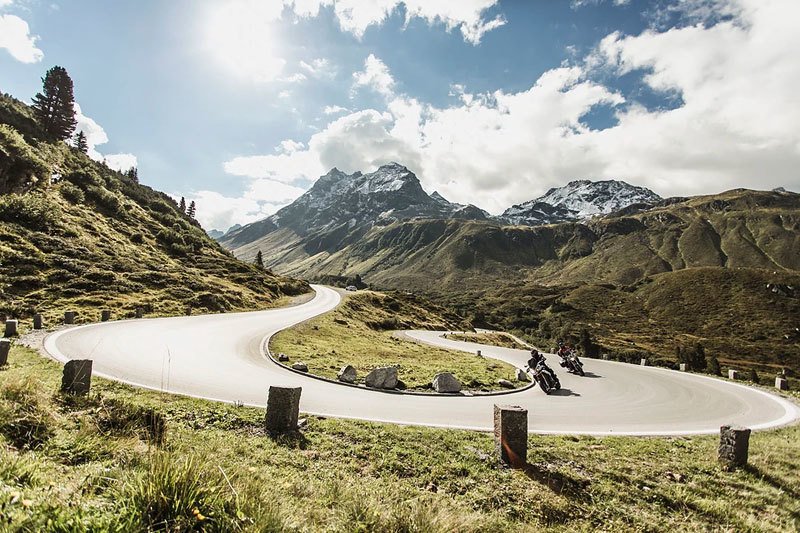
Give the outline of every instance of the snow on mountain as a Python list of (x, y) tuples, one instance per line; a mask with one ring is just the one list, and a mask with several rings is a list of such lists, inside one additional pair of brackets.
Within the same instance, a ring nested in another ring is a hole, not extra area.
[(611, 180), (601, 181), (577, 180), (569, 183), (565, 186), (551, 189), (543, 196), (525, 203), (516, 205), (506, 210), (500, 218), (514, 224), (536, 225), (588, 219), (595, 216), (605, 215), (635, 204), (652, 204), (661, 201), (661, 197), (648, 189), (631, 185), (623, 181)]

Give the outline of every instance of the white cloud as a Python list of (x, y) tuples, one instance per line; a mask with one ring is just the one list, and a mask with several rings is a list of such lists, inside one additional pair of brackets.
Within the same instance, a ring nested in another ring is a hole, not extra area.
[(104, 129), (93, 119), (83, 114), (80, 105), (76, 102), (74, 105), (77, 123), (75, 133), (82, 131), (86, 137), (88, 148), (87, 155), (93, 159), (100, 162), (105, 162), (108, 167), (117, 170), (123, 171), (139, 166), (135, 155), (128, 153), (108, 154), (104, 155), (96, 149), (97, 146), (107, 143), (109, 139)]
[(328, 115), (337, 114), (344, 112), (349, 112), (349, 109), (341, 106), (335, 105), (328, 105), (330, 106), (325, 106), (324, 111), (323, 109), (324, 114)]
[(324, 58), (316, 58), (308, 62), (300, 60), (299, 67), (313, 77), (317, 78), (332, 79), (336, 76), (336, 69), (328, 59)]
[(486, 33), (505, 24), (505, 19), (499, 15), (488, 20), (484, 18), (484, 12), (497, 4), (499, 0), (461, 0), (457, 1), (447, 0), (284, 0), (285, 4), (293, 9), (297, 16), (306, 17), (317, 17), (321, 6), (331, 6), (342, 30), (349, 32), (361, 39), (369, 27), (381, 25), (401, 4), (405, 9), (406, 23), (417, 17), (431, 24), (444, 24), (448, 32), (459, 28), (465, 41), (474, 45), (478, 44)]
[(353, 73), (353, 94), (359, 87), (367, 87), (387, 97), (391, 97), (394, 92), (395, 81), (388, 68), (383, 61), (378, 58), (372, 53), (366, 59), (364, 63), (364, 70)]
[[(450, 93), (459, 99), (455, 105), (439, 108), (395, 92), (392, 74), (377, 57), (356, 79), (358, 86), (371, 86), (386, 95), (386, 111), (366, 109), (340, 116), (310, 138), (304, 147), (297, 143), (275, 155), (238, 158), (226, 163), (226, 172), (258, 178), (281, 176), (284, 183), (315, 179), (334, 166), (346, 171), (368, 171), (392, 159), (405, 164), (419, 176), (428, 191), (437, 190), (453, 201), (474, 203), (496, 214), (513, 203), (529, 200), (573, 178), (620, 179), (649, 187), (664, 196), (712, 193), (737, 187), (800, 189), (800, 108), (796, 95), (800, 82), (800, 64), (795, 57), (800, 41), (794, 22), (800, 15), (800, 5), (792, 0), (740, 0), (727, 7), (739, 14), (735, 19), (707, 26), (701, 24), (625, 36), (615, 33), (606, 37), (584, 63), (556, 68), (544, 73), (531, 88), (516, 93), (469, 94), (463, 85), (453, 84)], [(681, 96), (675, 109), (648, 109), (593, 80), (599, 68), (605, 76), (640, 76), (653, 90)], [(598, 106), (610, 107), (618, 123), (602, 130), (591, 129), (582, 121), (585, 114)]]
[[(5, 14), (7, 15), (0, 15), (0, 49), (5, 49), (18, 61), (25, 63), (35, 63), (41, 61), (44, 55), (42, 51), (36, 46), (36, 42), (39, 38), (35, 35), (31, 35), (29, 27), (26, 21), (14, 15)], [(1, 7), (10, 5), (10, 2), (6, 1)]]

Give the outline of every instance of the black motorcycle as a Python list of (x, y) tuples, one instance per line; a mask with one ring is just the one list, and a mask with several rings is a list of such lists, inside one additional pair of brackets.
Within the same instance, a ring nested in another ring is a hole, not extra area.
[(570, 350), (562, 357), (561, 366), (567, 369), (568, 371), (581, 376), (585, 376), (585, 373), (583, 369), (583, 365), (578, 356), (575, 350)]
[(549, 394), (555, 390), (560, 390), (561, 386), (560, 382), (554, 371), (545, 363), (544, 359), (542, 359), (532, 368), (528, 367), (528, 369), (532, 374), (534, 379), (539, 385), (543, 392), (549, 395)]

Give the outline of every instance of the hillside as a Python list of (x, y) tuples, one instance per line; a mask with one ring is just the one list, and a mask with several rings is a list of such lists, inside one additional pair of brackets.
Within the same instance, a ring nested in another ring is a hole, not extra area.
[(97, 162), (65, 143), (46, 143), (28, 107), (5, 94), (0, 97), (0, 246), (0, 312), (21, 318), (30, 316), (34, 311), (44, 312), (51, 321), (67, 308), (81, 311), (80, 320), (96, 320), (99, 306), (112, 309), (116, 317), (131, 316), (137, 306), (152, 314), (183, 314), (187, 308), (213, 312), (269, 307), (282, 297), (307, 292), (307, 284), (268, 272), (238, 260), (207, 236), (198, 223), (182, 212), (171, 198)]

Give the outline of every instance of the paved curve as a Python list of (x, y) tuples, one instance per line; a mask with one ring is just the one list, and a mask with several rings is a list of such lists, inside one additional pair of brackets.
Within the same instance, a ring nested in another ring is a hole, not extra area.
[[(283, 329), (333, 309), (341, 301), (338, 292), (315, 285), (316, 297), (304, 305), (260, 312), (119, 321), (78, 327), (53, 333), (45, 341), (45, 349), (57, 360), (92, 358), (95, 374), (147, 388), (229, 402), (240, 402), (256, 406), (265, 406), (268, 385), (303, 386), (301, 410), (312, 414), (406, 424), (491, 430), (494, 403), (511, 403), (529, 408), (531, 432), (549, 433), (657, 435), (715, 433), (724, 423), (737, 423), (760, 429), (787, 424), (800, 418), (800, 410), (793, 403), (755, 389), (702, 376), (597, 360), (585, 360), (587, 377), (582, 378), (559, 372), (564, 387), (559, 395), (546, 396), (538, 389), (492, 397), (440, 397), (391, 394), (353, 388), (316, 380), (285, 369), (264, 358), (261, 348), (269, 337)], [(405, 332), (418, 341), (473, 352), (480, 348), (484, 354), (521, 366), (528, 354), (522, 351), (444, 340), (436, 332)], [(552, 365), (556, 356), (549, 356)]]

